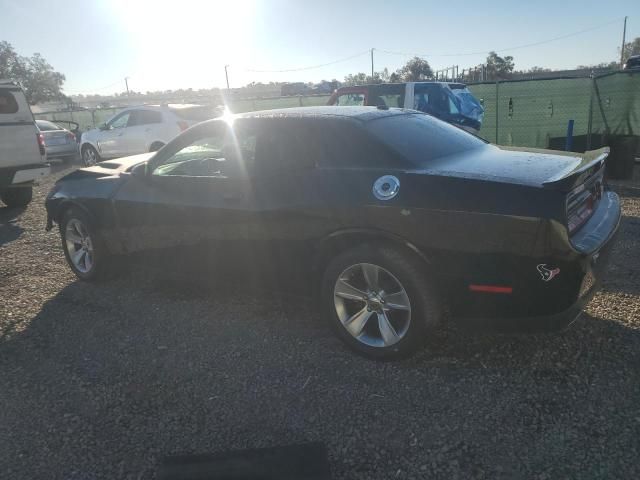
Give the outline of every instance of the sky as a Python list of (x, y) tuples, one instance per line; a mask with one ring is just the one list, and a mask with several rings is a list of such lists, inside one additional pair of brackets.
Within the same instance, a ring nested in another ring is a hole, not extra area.
[(611, 0), (590, 4), (582, 0), (524, 2), (513, 0), (466, 1), (396, 0), (311, 1), (305, 0), (182, 0), (168, 2), (157, 0), (67, 0), (60, 2), (37, 0), (0, 0), (0, 39), (10, 42), (19, 53), (26, 56), (38, 51), (59, 71), (66, 75), (64, 90), (68, 95), (95, 93), (106, 95), (124, 90), (125, 76), (132, 90), (143, 92), (168, 89), (225, 87), (225, 64), (231, 87), (239, 87), (251, 82), (342, 80), (346, 74), (371, 71), (370, 49), (374, 47), (374, 68), (394, 71), (415, 54), (423, 55), (435, 70), (458, 64), (460, 70), (481, 64), (490, 50), (514, 57), (516, 70), (537, 66), (559, 69), (616, 60), (621, 42), (624, 16), (628, 16), (627, 40), (640, 36), (640, 0)]

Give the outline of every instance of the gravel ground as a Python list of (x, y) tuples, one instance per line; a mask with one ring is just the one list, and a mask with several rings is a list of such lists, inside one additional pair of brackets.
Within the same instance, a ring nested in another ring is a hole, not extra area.
[(310, 311), (308, 300), (278, 295), (190, 285), (168, 274), (159, 275), (139, 266), (128, 276), (100, 285), (78, 283), (65, 265), (57, 233), (45, 233), (43, 198), (59, 173), (36, 189), (34, 203), (22, 212), (0, 209), (0, 479), (35, 479), (154, 478), (159, 459), (168, 454), (204, 453), (232, 449), (280, 445), (303, 441), (323, 441), (327, 444), (334, 479), (498, 478), (548, 479), (557, 478), (640, 478), (640, 188), (636, 182), (623, 185), (624, 216), (621, 234), (604, 288), (589, 305), (587, 313), (565, 333), (531, 336), (478, 335), (450, 329), (431, 341), (428, 349), (409, 360), (387, 364), (367, 361), (349, 352)]

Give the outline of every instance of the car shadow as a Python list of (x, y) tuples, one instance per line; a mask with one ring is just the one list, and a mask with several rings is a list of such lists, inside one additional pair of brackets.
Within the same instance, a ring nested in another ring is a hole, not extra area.
[(24, 231), (24, 229), (16, 224), (20, 216), (26, 209), (26, 207), (14, 208), (4, 207), (0, 207), (0, 246), (7, 244), (19, 238)]

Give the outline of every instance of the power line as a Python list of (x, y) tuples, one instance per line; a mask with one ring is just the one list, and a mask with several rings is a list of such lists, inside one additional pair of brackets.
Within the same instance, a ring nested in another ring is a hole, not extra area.
[(512, 51), (517, 49), (526, 48), (552, 42), (574, 36), (601, 28), (619, 22), (619, 18), (609, 22), (585, 29), (549, 39), (527, 44), (504, 48), (486, 51), (482, 51), (459, 53), (435, 54), (422, 54), (392, 51), (381, 49), (376, 50), (388, 54), (406, 56), (431, 57), (442, 57), (465, 56), (484, 54), (490, 53), (491, 51), (498, 52)]
[(244, 69), (244, 71), (256, 73), (277, 73), (294, 72), (315, 69), (324, 67), (347, 61), (370, 53), (370, 49), (365, 50), (365, 51), (327, 63), (304, 67), (275, 70)]

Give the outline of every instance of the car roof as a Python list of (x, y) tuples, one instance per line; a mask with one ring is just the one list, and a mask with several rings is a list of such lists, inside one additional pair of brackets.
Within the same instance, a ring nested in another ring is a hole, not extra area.
[(152, 110), (163, 109), (167, 108), (176, 110), (192, 108), (197, 107), (202, 107), (205, 105), (197, 104), (143, 104), (141, 105), (131, 106), (123, 108), (121, 111), (125, 111), (137, 109), (148, 109)]
[(299, 107), (249, 112), (234, 115), (234, 118), (298, 118), (321, 119), (350, 119), (365, 122), (381, 118), (388, 117), (421, 113), (416, 111), (397, 108), (380, 108), (372, 106), (318, 106), (314, 107)]

